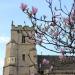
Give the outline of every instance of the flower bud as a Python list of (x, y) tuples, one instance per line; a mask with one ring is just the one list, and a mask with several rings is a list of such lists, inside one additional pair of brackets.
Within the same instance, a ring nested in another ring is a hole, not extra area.
[(21, 3), (21, 6), (20, 7), (22, 11), (25, 11), (27, 8), (27, 4)]

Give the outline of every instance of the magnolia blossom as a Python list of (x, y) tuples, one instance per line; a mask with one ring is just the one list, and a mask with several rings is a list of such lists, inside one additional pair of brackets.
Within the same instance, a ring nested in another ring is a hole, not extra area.
[(75, 9), (74, 9), (71, 15), (72, 20), (75, 21)]
[(49, 60), (48, 60), (44, 58), (42, 62), (44, 64), (49, 64)]
[(69, 25), (74, 23), (74, 19), (73, 21), (72, 18), (68, 19), (70, 18), (65, 18), (64, 21), (66, 25)]
[(66, 58), (65, 57), (63, 54), (59, 56), (60, 61), (62, 61)]
[(64, 58), (64, 55), (60, 55), (59, 58), (61, 62)]
[(75, 29), (72, 29), (73, 32), (75, 32)]
[(40, 40), (43, 35), (43, 33), (39, 33), (38, 31), (37, 35), (37, 39), (38, 37)]
[(38, 9), (34, 7), (32, 7), (32, 12), (30, 12), (34, 15), (37, 13)]
[(41, 62), (39, 65), (40, 69), (41, 67)]
[(54, 70), (53, 69), (53, 65), (50, 66), (50, 71)]
[(21, 3), (21, 6), (20, 7), (22, 11), (25, 11), (27, 8), (27, 4)]
[(61, 50), (62, 55), (64, 55), (64, 48), (59, 49)]
[(69, 16), (68, 18), (64, 18), (65, 25), (66, 24), (71, 25), (69, 24), (74, 24), (75, 20), (75, 12), (72, 12), (69, 19)]
[(29, 75), (35, 75), (33, 72)]
[(58, 36), (59, 34), (59, 32), (55, 32), (54, 31), (53, 36)]
[(50, 26), (51, 30), (54, 31), (57, 29), (53, 26)]
[(69, 24), (69, 19), (68, 18), (64, 18), (64, 20), (65, 24)]
[(41, 45), (43, 41), (42, 39), (38, 39), (37, 41), (36, 39), (36, 44)]

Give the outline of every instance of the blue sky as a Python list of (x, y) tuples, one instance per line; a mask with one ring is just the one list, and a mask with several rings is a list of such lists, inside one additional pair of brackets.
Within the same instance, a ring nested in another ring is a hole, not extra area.
[[(24, 25), (24, 21), (26, 21), (28, 24), (27, 16), (26, 18), (24, 13), (22, 13), (22, 12), (19, 7), (21, 6), (19, 5), (23, 2), (29, 5), (28, 6), (30, 9), (32, 5), (33, 6), (34, 6), (38, 8), (38, 14), (36, 15), (40, 15), (39, 16), (43, 14), (44, 16), (44, 14), (49, 15), (50, 10), (49, 9), (48, 7), (47, 9), (48, 6), (46, 2), (44, 1), (46, 0), (0, 0), (0, 75), (2, 75), (2, 69), (4, 61), (5, 53), (6, 44), (10, 39), (10, 35), (11, 23), (13, 19), (15, 25), (16, 23), (16, 25), (19, 24)], [(65, 0), (67, 1), (63, 0), (62, 1), (62, 5), (66, 5), (67, 3), (67, 9), (69, 6), (69, 9), (71, 5), (73, 0)], [(54, 0), (55, 5), (59, 5), (58, 0)], [(41, 52), (42, 51), (37, 52), (40, 54)], [(46, 52), (47, 54), (49, 53), (47, 52)]]

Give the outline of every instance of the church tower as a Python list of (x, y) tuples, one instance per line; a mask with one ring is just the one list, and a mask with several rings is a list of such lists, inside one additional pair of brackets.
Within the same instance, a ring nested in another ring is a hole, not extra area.
[(3, 69), (3, 75), (31, 75), (32, 73), (32, 75), (36, 74), (36, 67), (37, 69), (36, 62), (37, 62), (36, 55), (36, 48), (34, 47), (36, 47), (34, 38), (35, 36), (34, 28), (32, 27), (24, 26), (20, 25), (16, 26), (12, 24), (11, 33), (11, 40), (8, 44), (7, 42), (6, 49), (5, 63)]

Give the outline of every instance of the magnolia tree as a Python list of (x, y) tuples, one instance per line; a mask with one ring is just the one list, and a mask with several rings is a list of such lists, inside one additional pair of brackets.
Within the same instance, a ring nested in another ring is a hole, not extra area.
[[(32, 10), (29, 9), (27, 4), (22, 3), (20, 7), (23, 12), (24, 13), (26, 14), (31, 22), (33, 27), (34, 27), (35, 35), (35, 37), (33, 37), (33, 41), (34, 40), (36, 41), (32, 43), (36, 43), (34, 44), (38, 45), (46, 49), (47, 50), (54, 52), (61, 55), (59, 55), (60, 60), (62, 60), (66, 59), (66, 56), (72, 56), (70, 55), (74, 56), (75, 50), (75, 0), (74, 1), (72, 5), (71, 10), (68, 12), (64, 11), (64, 10), (61, 5), (61, 3), (62, 5), (61, 0), (59, 0), (59, 8), (55, 7), (54, 8), (52, 4), (53, 0), (46, 0), (46, 1), (48, 4), (48, 6), (50, 10), (51, 15), (49, 16), (51, 16), (51, 20), (48, 20), (48, 17), (45, 15), (39, 17), (41, 18), (39, 18), (36, 16), (38, 12), (38, 9), (36, 7), (32, 7)], [(66, 18), (63, 16), (65, 14), (66, 16)], [(65, 6), (66, 10), (69, 10), (66, 8)], [(63, 15), (61, 14), (63, 13)], [(32, 37), (31, 38), (32, 40)]]

